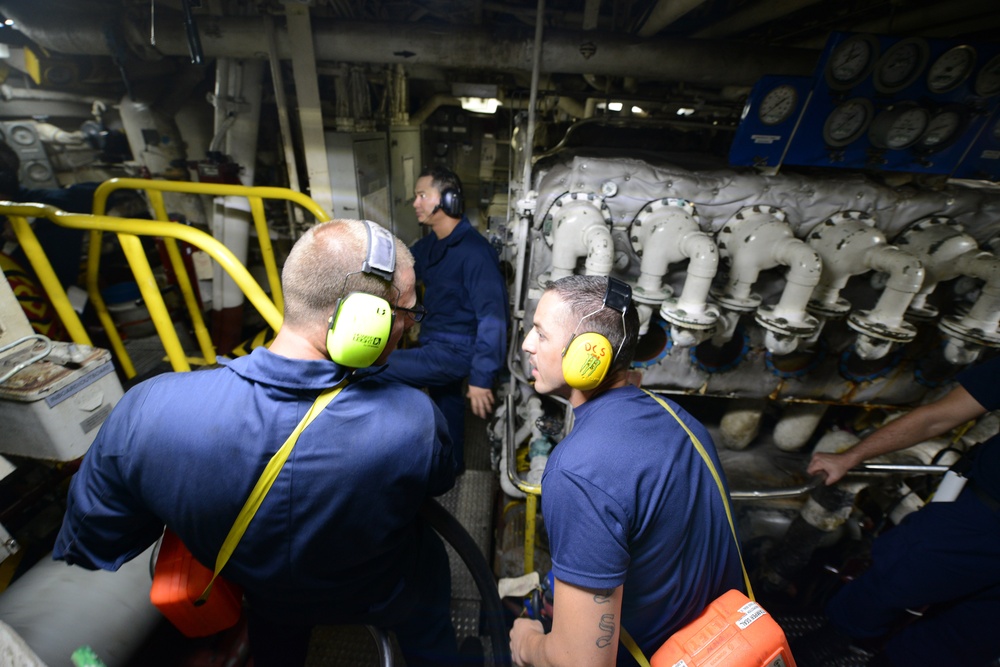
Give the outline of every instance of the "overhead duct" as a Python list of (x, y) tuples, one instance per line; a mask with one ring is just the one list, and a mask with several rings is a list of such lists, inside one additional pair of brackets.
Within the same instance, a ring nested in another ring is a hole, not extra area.
[[(770, 47), (763, 45), (687, 39), (645, 39), (599, 32), (547, 31), (541, 57), (541, 70), (550, 73), (621, 75), (626, 72), (630, 77), (714, 85), (751, 85), (765, 74), (799, 76), (812, 74), (820, 51)], [(458, 31), (413, 24), (355, 23), (316, 18), (312, 21), (317, 60), (412, 65), (432, 65), (457, 68), (531, 71), (533, 39), (529, 29), (494, 32), (486, 29)], [(27, 36), (47, 49), (68, 55), (112, 55), (106, 37), (109, 29), (103, 13), (79, 13), (69, 6), (66, 13), (30, 6), (11, 0), (0, 0), (0, 10)], [(267, 58), (265, 26), (259, 17), (218, 17), (198, 16), (201, 45), (206, 58)], [(155, 22), (156, 47), (150, 46), (148, 15), (121, 18), (121, 33), (131, 51), (141, 58), (150, 59), (165, 56), (188, 56), (188, 39), (182, 22), (159, 18)], [(287, 30), (279, 28), (275, 34), (279, 58), (292, 58)], [(66, 20), (71, 11), (74, 20)]]

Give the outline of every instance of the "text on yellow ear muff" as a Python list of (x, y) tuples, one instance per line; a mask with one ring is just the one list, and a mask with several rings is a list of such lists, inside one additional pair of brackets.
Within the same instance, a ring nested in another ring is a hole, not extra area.
[(575, 336), (563, 351), (562, 368), (564, 379), (569, 386), (581, 390), (590, 390), (599, 386), (606, 376), (612, 364), (614, 353), (609, 340), (603, 335), (592, 332), (588, 332)]

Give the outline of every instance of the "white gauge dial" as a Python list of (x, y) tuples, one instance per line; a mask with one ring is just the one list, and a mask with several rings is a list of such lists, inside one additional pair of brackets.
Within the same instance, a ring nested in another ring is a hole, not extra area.
[(899, 91), (907, 87), (917, 79), (925, 66), (928, 58), (928, 49), (927, 42), (921, 38), (909, 38), (898, 42), (888, 49), (875, 65), (874, 84), (877, 91), (884, 93), (891, 93)]
[(767, 93), (762, 99), (758, 108), (758, 118), (766, 125), (777, 125), (788, 119), (796, 109), (798, 101), (798, 92), (792, 85), (784, 84), (776, 87)]
[(823, 138), (827, 145), (833, 147), (841, 147), (850, 144), (862, 135), (871, 120), (873, 108), (868, 100), (861, 98), (854, 98), (839, 105), (831, 112), (824, 123)]
[(930, 118), (929, 112), (922, 107), (912, 104), (903, 103), (888, 108), (882, 112), (873, 120), (869, 134), (872, 144), (879, 148), (894, 150), (901, 150), (909, 147), (916, 143), (927, 129)]
[(939, 112), (930, 118), (925, 131), (917, 143), (917, 147), (928, 152), (940, 150), (954, 143), (964, 128), (965, 124), (964, 114), (956, 109), (946, 109)]
[(988, 97), (1000, 93), (1000, 54), (992, 58), (981, 68), (976, 77), (974, 88), (976, 94), (983, 97)]
[(976, 51), (969, 45), (960, 45), (950, 49), (937, 58), (928, 70), (927, 81), (927, 86), (930, 91), (936, 93), (946, 92), (956, 88), (969, 77), (975, 65), (976, 59)]
[(832, 89), (845, 90), (855, 85), (864, 79), (870, 71), (876, 59), (878, 50), (878, 41), (871, 35), (854, 35), (834, 48), (827, 62), (825, 73), (827, 82)]

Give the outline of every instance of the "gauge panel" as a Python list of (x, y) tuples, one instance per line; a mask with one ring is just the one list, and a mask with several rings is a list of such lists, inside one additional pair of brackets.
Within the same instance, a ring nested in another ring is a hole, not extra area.
[(902, 150), (910, 147), (917, 143), (927, 130), (930, 120), (930, 112), (914, 102), (905, 102), (889, 107), (879, 113), (872, 121), (869, 136), (872, 145), (878, 148), (889, 150)]
[[(1000, 115), (1000, 43), (932, 38), (903, 38), (886, 35), (831, 32), (814, 70), (811, 83), (806, 88), (796, 85), (797, 99), (776, 76), (750, 96), (736, 137), (746, 145), (731, 148), (731, 155), (742, 152), (742, 164), (774, 168), (783, 164), (854, 169), (953, 175), (961, 162), (977, 158), (976, 173), (1000, 172), (1000, 133), (994, 138), (991, 132)], [(975, 157), (973, 147), (985, 141), (990, 144)]]
[(834, 90), (848, 90), (863, 81), (870, 73), (877, 59), (880, 50), (878, 41), (873, 35), (859, 34), (848, 38), (835, 47), (829, 57), (825, 69), (825, 76), (827, 84)]
[(855, 98), (846, 101), (834, 108), (828, 116), (824, 124), (822, 133), (824, 142), (830, 147), (841, 147), (849, 145), (864, 135), (872, 119), (874, 108), (870, 101), (864, 98)]
[(758, 117), (763, 124), (771, 126), (785, 122), (796, 110), (798, 106), (799, 96), (796, 88), (789, 84), (781, 84), (770, 90), (763, 98), (758, 106)]
[(975, 94), (984, 97), (990, 97), (1000, 93), (1000, 55), (996, 55), (984, 64), (977, 74), (975, 81), (974, 88)]
[(956, 105), (937, 110), (931, 116), (924, 133), (916, 143), (914, 149), (925, 153), (936, 153), (954, 144), (964, 132), (968, 123), (969, 114), (965, 109)]
[(927, 41), (922, 38), (915, 37), (899, 41), (892, 45), (876, 62), (873, 74), (873, 80), (876, 91), (883, 93), (893, 93), (898, 92), (906, 88), (919, 78), (926, 66), (929, 56), (929, 47)]
[(927, 89), (933, 93), (943, 93), (953, 90), (968, 79), (974, 69), (977, 57), (975, 49), (968, 45), (959, 45), (948, 50), (939, 56), (928, 69), (927, 78)]

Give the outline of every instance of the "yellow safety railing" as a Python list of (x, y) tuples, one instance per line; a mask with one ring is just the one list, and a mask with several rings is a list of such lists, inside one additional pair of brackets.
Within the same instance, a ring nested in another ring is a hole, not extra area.
[[(309, 197), (301, 193), (284, 188), (270, 187), (254, 187), (224, 184), (121, 178), (116, 178), (103, 182), (95, 192), (93, 206), (94, 215), (105, 215), (109, 195), (118, 190), (136, 190), (145, 192), (156, 220), (170, 222), (163, 198), (163, 192), (212, 196), (238, 197), (247, 199), (255, 227), (272, 296), (279, 312), (283, 311), (283, 299), (278, 268), (271, 241), (263, 203), (265, 199), (282, 200), (298, 205), (307, 210), (319, 222), (330, 221), (330, 216)], [(165, 247), (177, 281), (177, 285), (189, 314), (196, 339), (204, 359), (187, 359), (212, 365), (216, 361), (214, 347), (179, 248), (174, 237), (165, 237)], [(127, 377), (134, 377), (135, 371), (100, 292), (98, 281), (102, 230), (92, 229), (87, 262), (86, 281), (88, 294), (97, 315), (107, 333), (112, 348), (118, 358)], [(164, 303), (158, 291), (153, 304), (142, 294), (151, 315)], [(140, 235), (162, 236), (141, 231)]]
[[(100, 251), (100, 233), (108, 232), (117, 234), (122, 248), (172, 367), (176, 371), (187, 371), (191, 369), (141, 243), (139, 236), (151, 236), (183, 241), (205, 252), (220, 265), (233, 280), (271, 328), (278, 331), (282, 320), (281, 311), (231, 251), (210, 235), (191, 226), (179, 223), (69, 213), (45, 204), (0, 201), (0, 214), (7, 217), (27, 258), (73, 341), (80, 344), (93, 345), (88, 334), (56, 275), (29, 222), (28, 218), (46, 218), (63, 227), (92, 232), (90, 254)], [(105, 307), (103, 324), (108, 330), (112, 346), (128, 379), (134, 377), (136, 372)], [(209, 364), (215, 364), (214, 350), (204, 361)], [(97, 262), (88, 262), (88, 285), (90, 281), (90, 265)]]

